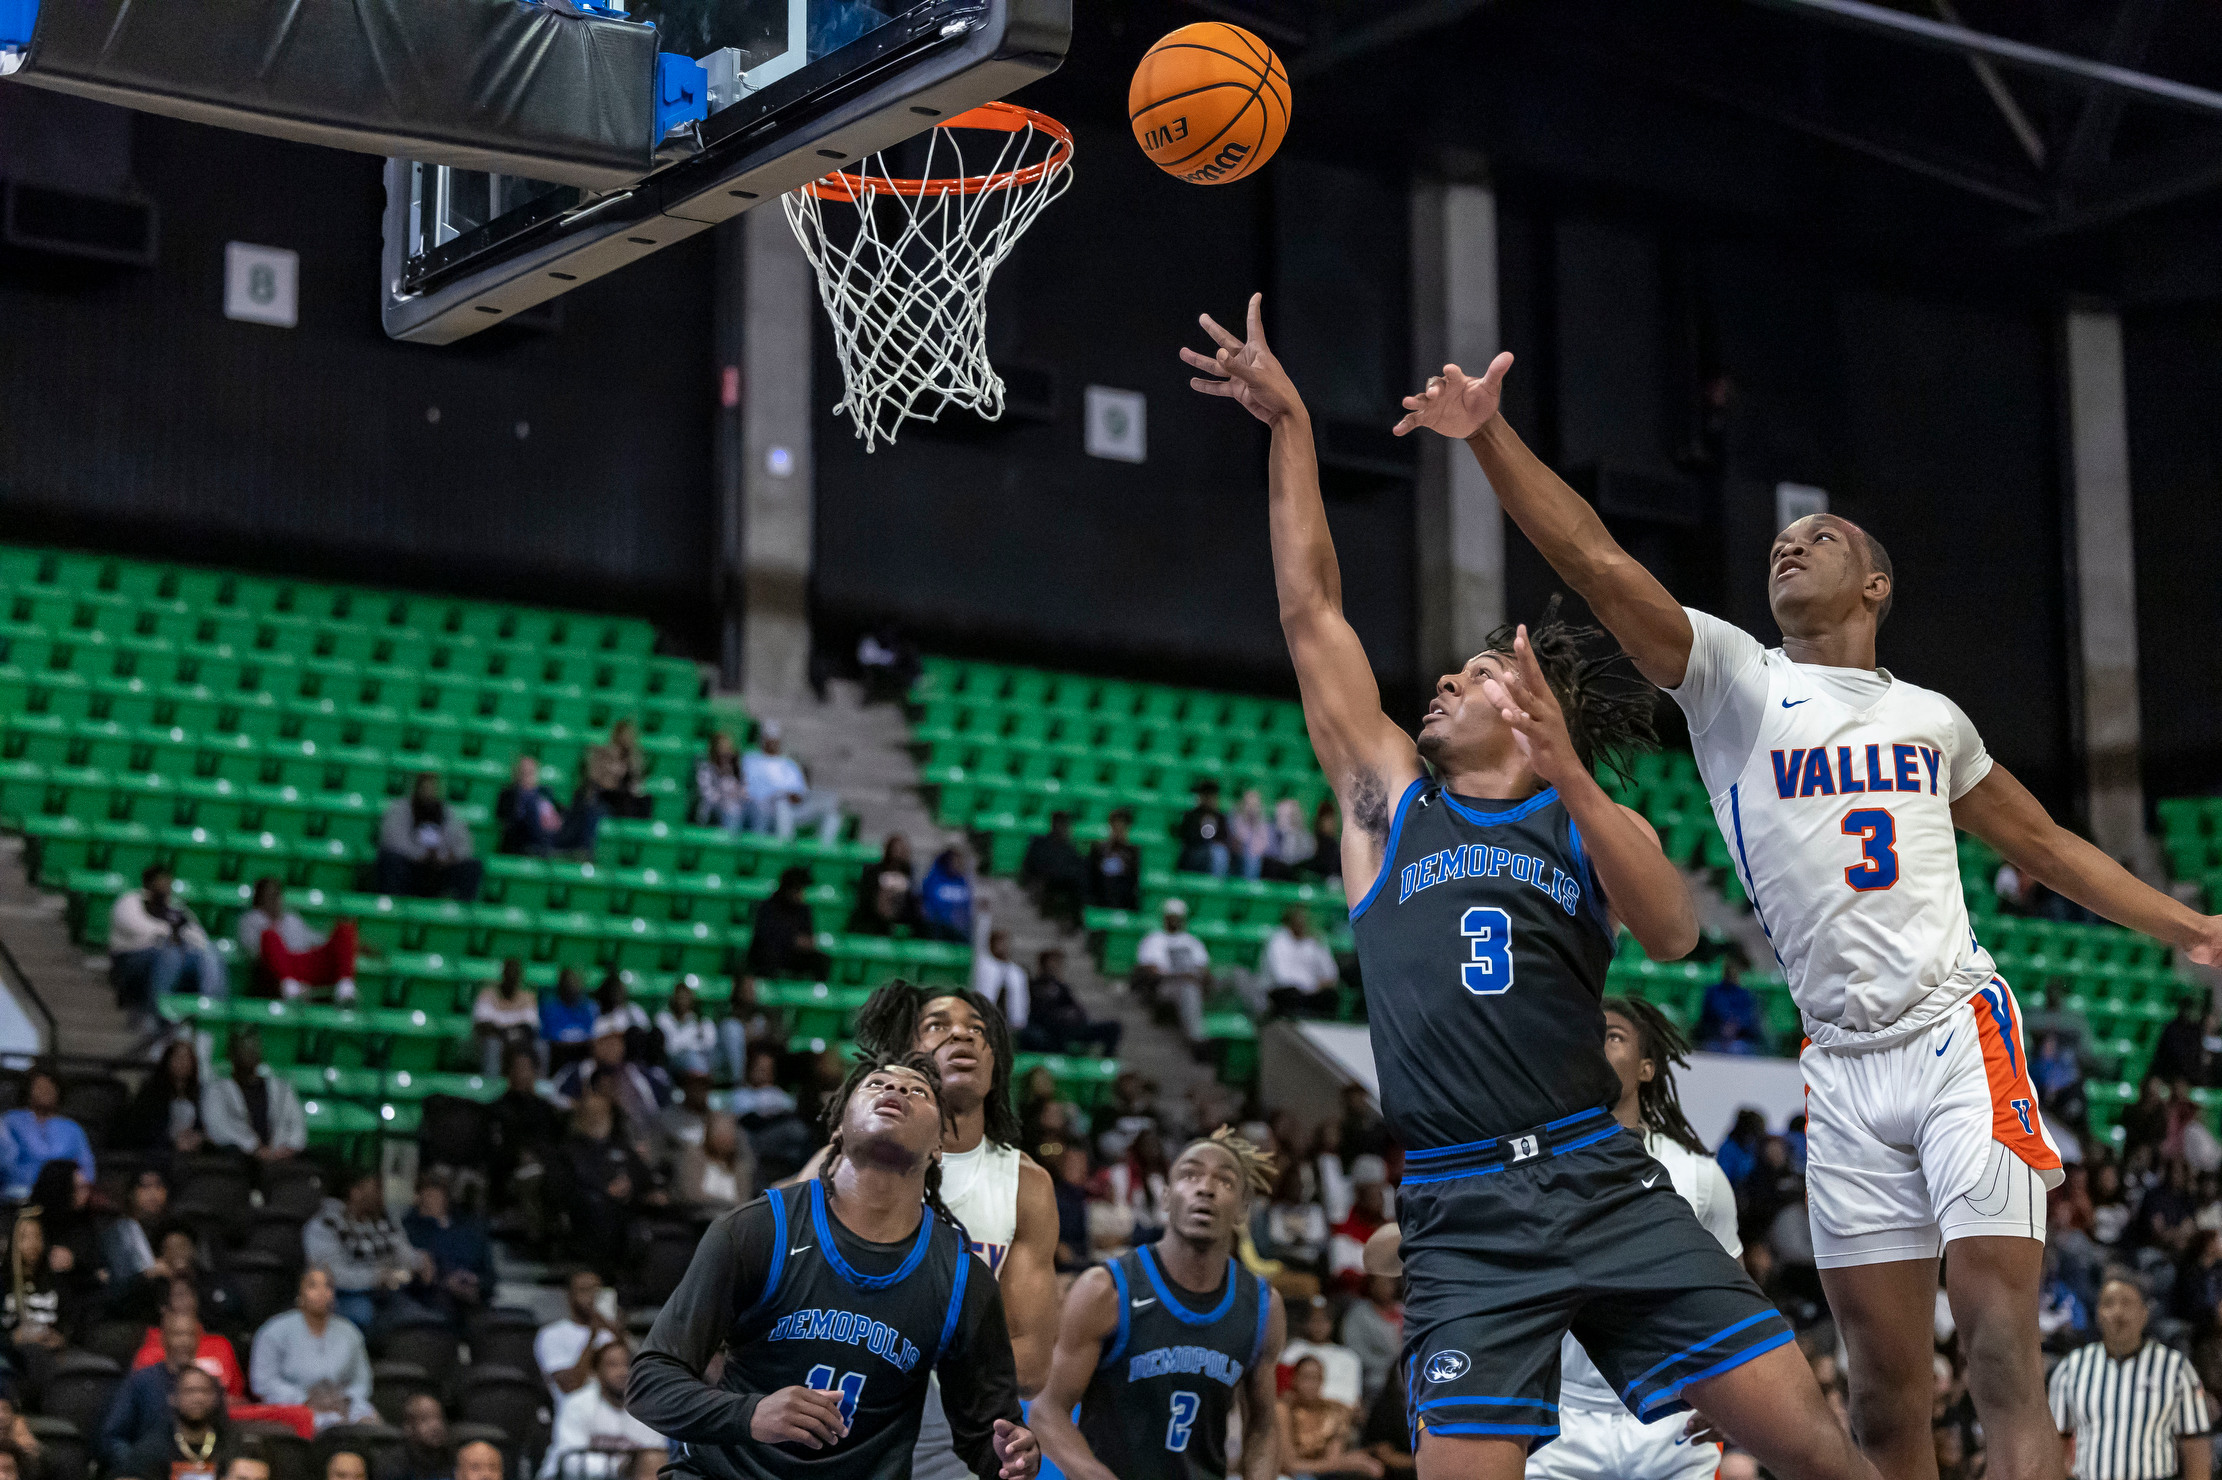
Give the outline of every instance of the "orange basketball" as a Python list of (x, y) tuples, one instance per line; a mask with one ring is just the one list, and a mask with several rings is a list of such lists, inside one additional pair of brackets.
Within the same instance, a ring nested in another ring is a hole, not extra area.
[(1135, 71), (1129, 94), (1130, 121), (1135, 137), (1153, 164), (1189, 183), (1216, 184), (1242, 179), (1269, 161), (1281, 143), (1290, 122), (1289, 76), (1277, 55), (1252, 33), (1235, 25), (1205, 21), (1174, 30), (1150, 48)]

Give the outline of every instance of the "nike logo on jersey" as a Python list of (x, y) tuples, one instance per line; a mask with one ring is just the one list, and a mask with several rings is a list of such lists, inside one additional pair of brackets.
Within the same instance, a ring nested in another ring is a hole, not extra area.
[(1130, 1307), (1137, 1310), (1156, 1304), (1155, 1297), (1150, 1298), (1131, 1300)]
[(1644, 1180), (1641, 1185), (1647, 1189), (1651, 1188), (1657, 1181), (1657, 1173), (1652, 1176)]
[(1946, 1052), (1954, 1036), (1956, 1036), (1956, 1027), (1952, 1033), (1948, 1034), (1946, 1040), (1935, 1051), (1935, 1056), (1940, 1057)]
[(1855, 767), (1854, 746), (1837, 745), (1833, 767), (1827, 746), (1770, 752), (1779, 797), (1783, 799), (1891, 792), (1938, 794), (1942, 750), (1915, 743), (1889, 743), (1890, 760), (1883, 760), (1884, 743), (1864, 744), (1864, 768)]
[(1799, 706), (1810, 701), (1810, 697), (1796, 701), (1792, 701), (1785, 699), (1781, 701), (1781, 707), (1785, 709)]
[(807, 1251), (814, 1246), (809, 1245), (805, 1245), (789, 1249), (790, 1256), (795, 1256)]

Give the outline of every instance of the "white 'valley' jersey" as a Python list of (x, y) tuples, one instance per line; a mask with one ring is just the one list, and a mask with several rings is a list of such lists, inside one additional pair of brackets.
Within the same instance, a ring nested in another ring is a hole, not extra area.
[[(1718, 1161), (1653, 1132), (1646, 1132), (1645, 1150), (1666, 1169), (1675, 1191), (1691, 1205), (1703, 1225), (1732, 1257), (1741, 1258), (1742, 1248), (1737, 1230), (1737, 1210), (1733, 1191)], [(1574, 1337), (1570, 1333), (1562, 1338), (1560, 1404), (1565, 1408), (1622, 1413), (1627, 1410)]]
[(985, 1140), (970, 1153), (943, 1153), (942, 1200), (953, 1215), (965, 1226), (975, 1252), (997, 1273), (1015, 1237), (1021, 1152), (1014, 1147), (1002, 1147)]
[(1689, 717), (1697, 761), (1719, 826), (1816, 1046), (1857, 1047), (1917, 1032), (1985, 984), (1996, 967), (1972, 934), (1961, 889), (1951, 805), (1988, 774), (1992, 763), (1972, 725), (1951, 700), (1880, 671), (1799, 664), (1715, 617), (1689, 610), (1695, 636), (1688, 674), (1672, 693)]

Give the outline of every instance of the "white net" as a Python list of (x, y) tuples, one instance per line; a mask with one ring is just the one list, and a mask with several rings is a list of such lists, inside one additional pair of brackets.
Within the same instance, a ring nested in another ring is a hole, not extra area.
[[(896, 177), (879, 154), (782, 197), (788, 218), (813, 266), (833, 331), (846, 391), (834, 413), (850, 416), (869, 453), (881, 439), (892, 442), (905, 420), (935, 421), (951, 405), (993, 420), (1003, 413), (1004, 384), (988, 360), (986, 294), (993, 273), (1034, 220), (1070, 184), (1071, 137), (1050, 119), (1008, 104), (992, 103), (927, 130), (918, 178)], [(983, 170), (967, 173), (966, 142)]]

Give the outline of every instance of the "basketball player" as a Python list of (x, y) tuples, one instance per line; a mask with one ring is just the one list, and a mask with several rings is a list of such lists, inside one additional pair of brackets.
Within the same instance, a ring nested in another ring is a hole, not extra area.
[(1787, 1325), (1701, 1225), (1640, 1144), (1611, 1118), (1620, 1085), (1604, 1053), (1603, 986), (1618, 918), (1655, 957), (1682, 956), (1697, 940), (1694, 906), (1648, 823), (1604, 795), (1592, 767), (1649, 739), (1650, 691), (1612, 682), (1611, 664), (1583, 656), (1580, 633), (1554, 624), (1506, 635), (1438, 681), (1416, 742), (1386, 716), (1361, 644), (1341, 610), (1340, 577), (1321, 496), (1308, 417), (1290, 379), (1268, 350), (1255, 295), (1245, 343), (1204, 316), (1216, 355), (1183, 349), (1197, 391), (1233, 398), (1271, 428), (1270, 529), (1281, 618), (1301, 687), (1309, 735), (1345, 816), (1341, 847), (1385, 1116), (1408, 1154), (1399, 1207), (1408, 1280), (1406, 1367), (1421, 1479), (1519, 1476), (1529, 1451), (1556, 1436), (1560, 1339), (1570, 1329), (1631, 1411), (1650, 1420), (1695, 1404), (1786, 1480), (1872, 1476), (1831, 1416)]
[(1503, 353), (1478, 380), (1449, 365), (1406, 405), (1400, 435), (1422, 427), (1468, 442), (1507, 512), (1650, 677), (1682, 704), (1718, 823), (1805, 1020), (1810, 1206), (1817, 1264), (1850, 1358), (1851, 1412), (1861, 1446), (1893, 1478), (1936, 1475), (1929, 1419), (1936, 1259), (1950, 1243), (1945, 1279), (1995, 1480), (2057, 1480), (2062, 1453), (2047, 1412), (2036, 1320), (2047, 1190), (2061, 1179), (2060, 1159), (2036, 1109), (2016, 1000), (1969, 927), (1957, 865), (1955, 826), (1984, 839), (2018, 869), (2102, 916), (2180, 947), (2201, 964), (2222, 963), (2222, 919), (2201, 916), (2137, 880), (2098, 849), (2055, 824), (2022, 785), (1993, 761), (1959, 706), (1877, 667), (1876, 634), (1894, 599), (1892, 562), (1877, 540), (1841, 516), (1810, 515), (1779, 533), (1769, 553), (1769, 602), (1784, 643), (1772, 651), (1726, 621), (1679, 606), (1652, 575), (1617, 546), (1591, 507), (1529, 452), (1499, 413), (1500, 387), (1513, 358)]
[[(979, 1480), (1030, 1480), (1039, 1467), (1038, 1446), (1022, 1424), (1000, 1294), (939, 1199), (939, 1148), (946, 1120), (931, 1059), (860, 1061), (829, 1109), (830, 1153), (818, 1178), (774, 1190), (712, 1224), (632, 1368), (629, 1411), (674, 1442), (668, 1472), (701, 1480), (773, 1480), (804, 1472), (852, 1480), (899, 1480), (908, 1473), (931, 1372), (941, 1377), (957, 1448)], [(721, 1353), (724, 1371), (714, 1385), (701, 1375)]]
[[(942, 1198), (1001, 1284), (1021, 1397), (1031, 1397), (1047, 1375), (1058, 1317), (1054, 1253), (1058, 1231), (1054, 1186), (1047, 1172), (1018, 1149), (1019, 1129), (1011, 1094), (1013, 1056), (1010, 1032), (1000, 1009), (967, 988), (920, 987), (898, 980), (878, 989), (857, 1016), (858, 1048), (866, 1054), (893, 1057), (914, 1052), (931, 1056), (940, 1076), (940, 1092), (950, 1115), (942, 1146)], [(914, 1461), (916, 1480), (954, 1480), (970, 1472), (954, 1449), (937, 1390), (931, 1383)], [(803, 1177), (815, 1175), (822, 1151), (805, 1168)]]
[(1222, 1480), (1226, 1472), (1227, 1418), (1239, 1392), (1243, 1410), (1243, 1473), (1247, 1480), (1271, 1480), (1279, 1471), (1275, 1440), (1275, 1371), (1285, 1336), (1286, 1315), (1279, 1296), (1233, 1257), (1252, 1195), (1270, 1192), (1273, 1164), (1250, 1143), (1224, 1128), (1187, 1146), (1170, 1167), (1166, 1196), (1168, 1227), (1160, 1241), (1081, 1274), (1066, 1300), (1049, 1382), (1037, 1406), (1036, 1429), (1044, 1452), (1071, 1480)]

